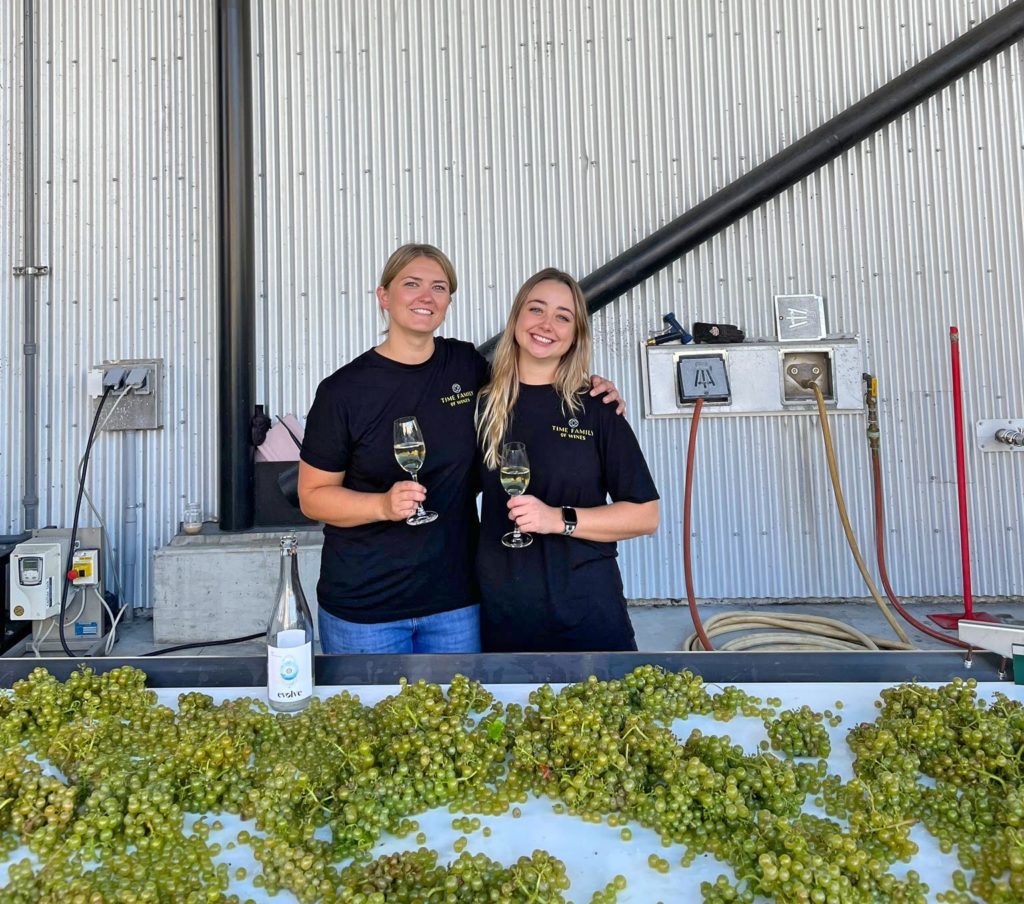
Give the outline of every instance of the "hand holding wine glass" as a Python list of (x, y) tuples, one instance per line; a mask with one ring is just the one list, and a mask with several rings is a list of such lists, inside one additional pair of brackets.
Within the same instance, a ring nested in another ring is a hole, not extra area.
[[(396, 418), (393, 429), (394, 453), (399, 466), (409, 473), (414, 481), (418, 483), (418, 472), (422, 467), (425, 457), (425, 443), (419, 426), (415, 416)], [(429, 523), (437, 519), (438, 513), (426, 510), (420, 502), (415, 513), (406, 519), (406, 523), (414, 526)]]
[[(530, 467), (525, 445), (521, 442), (510, 442), (503, 445), (500, 460), (500, 481), (504, 490), (512, 497), (520, 496), (525, 493), (530, 480)], [(502, 536), (502, 544), (510, 548), (523, 548), (532, 544), (534, 538), (529, 534), (521, 533), (517, 523), (512, 531)]]

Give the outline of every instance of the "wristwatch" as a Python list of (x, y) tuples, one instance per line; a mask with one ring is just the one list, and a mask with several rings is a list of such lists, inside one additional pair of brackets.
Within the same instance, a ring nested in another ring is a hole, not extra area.
[(562, 506), (561, 510), (563, 522), (563, 535), (567, 536), (571, 536), (577, 527), (578, 521), (576, 510), (568, 506)]

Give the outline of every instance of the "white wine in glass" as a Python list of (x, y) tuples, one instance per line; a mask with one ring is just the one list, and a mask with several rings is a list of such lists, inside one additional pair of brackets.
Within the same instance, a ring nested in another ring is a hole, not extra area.
[[(410, 416), (395, 419), (393, 429), (394, 452), (396, 460), (401, 468), (409, 473), (414, 481), (418, 482), (418, 473), (424, 463), (425, 455), (425, 445), (419, 425), (415, 417)], [(437, 512), (425, 510), (422, 504), (418, 504), (416, 512), (406, 519), (406, 523), (413, 526), (430, 523), (438, 518)]]
[[(508, 495), (513, 497), (523, 495), (528, 487), (530, 476), (530, 466), (524, 442), (510, 442), (503, 444), (500, 461), (500, 483)], [(510, 548), (523, 548), (532, 544), (533, 540), (531, 534), (521, 533), (517, 523), (513, 530), (502, 536), (502, 544)]]

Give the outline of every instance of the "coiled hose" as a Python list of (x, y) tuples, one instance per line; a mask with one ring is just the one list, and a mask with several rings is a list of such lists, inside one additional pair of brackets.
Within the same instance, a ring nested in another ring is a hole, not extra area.
[(742, 636), (719, 645), (718, 650), (826, 651), (847, 650), (913, 650), (908, 637), (879, 594), (858, 547), (848, 515), (840, 483), (834, 449), (822, 392), (817, 383), (810, 383), (815, 395), (832, 486), (848, 543), (871, 595), (900, 640), (894, 641), (865, 634), (838, 620), (802, 614), (724, 613), (711, 617), (705, 625), (699, 617), (693, 592), (690, 553), (690, 512), (692, 500), (692, 476), (697, 426), (701, 407), (698, 401), (691, 423), (684, 502), (684, 565), (688, 603), (696, 632), (683, 642), (683, 650), (714, 650), (710, 638), (721, 634), (764, 628), (777, 629), (770, 632)]

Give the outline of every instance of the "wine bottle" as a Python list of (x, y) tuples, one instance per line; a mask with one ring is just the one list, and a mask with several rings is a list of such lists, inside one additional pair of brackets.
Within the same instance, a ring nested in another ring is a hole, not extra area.
[(310, 702), (313, 692), (313, 623), (311, 614), (299, 581), (296, 536), (291, 534), (281, 537), (280, 574), (276, 602), (267, 628), (267, 689), (270, 709), (280, 712), (296, 712), (305, 708)]

